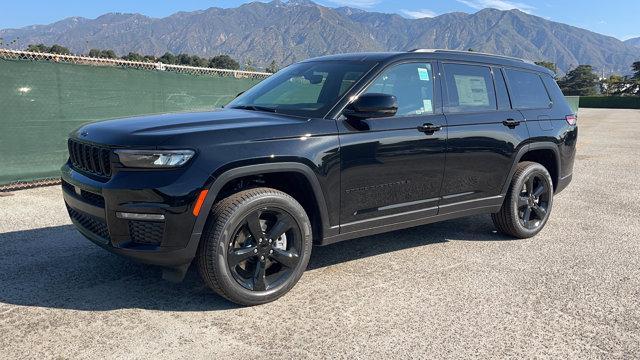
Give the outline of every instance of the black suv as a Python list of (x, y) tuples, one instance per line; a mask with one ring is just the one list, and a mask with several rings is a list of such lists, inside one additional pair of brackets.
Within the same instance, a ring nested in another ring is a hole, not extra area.
[(249, 306), (278, 299), (295, 285), (307, 266), (313, 244), (320, 245), (475, 214), (490, 214), (498, 231), (519, 238), (533, 237), (545, 226), (552, 208), (553, 197), (571, 182), (577, 134), (576, 118), (548, 70), (519, 59), (467, 52), (436, 50), (416, 50), (408, 52), (347, 54), (312, 59), (288, 66), (233, 100), (223, 109), (207, 112), (182, 113), (109, 120), (86, 125), (71, 133), (68, 142), (70, 157), (62, 169), (64, 199), (73, 222), (82, 234), (105, 249), (143, 262), (164, 266), (163, 278), (179, 282), (194, 259), (205, 283), (226, 299)]

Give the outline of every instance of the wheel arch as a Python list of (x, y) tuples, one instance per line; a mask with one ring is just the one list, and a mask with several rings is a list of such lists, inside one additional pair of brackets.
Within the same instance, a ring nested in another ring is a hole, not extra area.
[(320, 241), (322, 237), (332, 235), (333, 228), (330, 227), (328, 211), (323, 191), (319, 181), (315, 173), (308, 165), (297, 162), (279, 162), (275, 163), (268, 163), (247, 165), (230, 168), (217, 175), (208, 188), (207, 194), (195, 223), (192, 233), (192, 239), (197, 238), (199, 242), (201, 236), (204, 231), (209, 214), (219, 195), (225, 186), (231, 183), (235, 180), (252, 176), (283, 173), (293, 173), (297, 174), (306, 180), (307, 185), (312, 192), (320, 223), (313, 233), (321, 238), (314, 238), (314, 242)]
[(552, 178), (554, 191), (557, 189), (560, 176), (560, 170), (561, 162), (558, 147), (554, 142), (537, 142), (526, 145), (517, 152), (508, 177), (503, 185), (502, 191), (502, 195), (506, 195), (518, 163), (522, 161), (532, 161), (537, 162), (544, 166), (549, 172)]

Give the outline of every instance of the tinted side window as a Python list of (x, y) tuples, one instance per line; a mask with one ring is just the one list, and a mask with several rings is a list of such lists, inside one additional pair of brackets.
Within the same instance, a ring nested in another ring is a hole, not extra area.
[(507, 69), (506, 73), (509, 85), (513, 107), (519, 109), (544, 108), (548, 108), (550, 104), (550, 99), (546, 89), (542, 80), (538, 74), (530, 72), (511, 69)]
[(396, 96), (398, 103), (398, 111), (396, 116), (406, 116), (428, 114), (434, 113), (433, 104), (434, 96), (433, 85), (432, 68), (430, 63), (408, 63), (394, 66), (386, 70), (374, 80), (365, 93), (382, 93)]
[(510, 100), (509, 97), (503, 74), (500, 68), (493, 68), (493, 72), (495, 81), (498, 103), (498, 110), (506, 110), (511, 108)]
[(445, 82), (447, 91), (448, 107), (448, 112), (468, 112), (494, 110), (496, 109), (496, 99), (494, 86), (490, 68), (484, 66), (460, 64), (444, 64)]

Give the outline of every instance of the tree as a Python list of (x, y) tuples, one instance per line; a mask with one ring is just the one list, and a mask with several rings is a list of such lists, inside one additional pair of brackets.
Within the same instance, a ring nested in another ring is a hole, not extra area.
[(70, 54), (70, 50), (67, 48), (57, 44), (55, 44), (49, 48), (49, 52), (55, 54), (68, 55)]
[(133, 52), (129, 52), (129, 53), (121, 58), (124, 60), (132, 61), (136, 61), (140, 62), (145, 61), (145, 58), (141, 55), (137, 53)]
[(182, 53), (177, 56), (176, 60), (177, 64), (198, 67), (206, 67), (208, 64), (208, 59), (202, 58), (196, 55), (191, 55)]
[(266, 68), (266, 72), (272, 73), (276, 73), (279, 70), (277, 65), (275, 61), (276, 60), (272, 60), (272, 61), (268, 67)]
[(176, 64), (181, 65), (189, 65), (190, 63), (191, 58), (190, 55), (182, 53), (176, 56)]
[(160, 62), (167, 64), (176, 64), (176, 56), (169, 52), (167, 52), (159, 58), (157, 60)]
[(192, 66), (203, 67), (207, 67), (209, 63), (209, 59), (200, 57), (198, 56), (193, 56), (192, 59)]
[(99, 49), (90, 49), (89, 53), (88, 54), (89, 57), (97, 58), (100, 57), (101, 50)]
[(633, 78), (636, 79), (640, 79), (640, 61), (637, 61), (632, 64), (632, 68), (634, 72), (634, 74)]
[(557, 73), (557, 67), (555, 63), (547, 61), (536, 61), (535, 64), (546, 68), (554, 72), (555, 73)]
[(115, 52), (114, 51), (109, 49), (110, 50), (102, 50), (100, 54), (100, 57), (103, 58), (112, 59), (116, 59), (118, 58)]
[(585, 96), (594, 95), (596, 92), (596, 86), (598, 82), (598, 76), (594, 73), (591, 65), (580, 65), (572, 70), (564, 77), (558, 81), (558, 84), (565, 95), (576, 96)]
[(212, 68), (238, 70), (240, 67), (239, 63), (228, 55), (217, 55), (209, 60), (208, 66)]
[(630, 85), (627, 91), (627, 93), (634, 95), (640, 95), (640, 61), (637, 61), (632, 64), (632, 68), (634, 72), (633, 76), (630, 80)]
[(112, 50), (90, 49), (88, 56), (90, 57), (99, 58), (116, 59), (118, 58), (115, 52)]
[(602, 93), (606, 95), (621, 95), (625, 93), (631, 85), (628, 79), (622, 76), (614, 74), (608, 78), (601, 80), (601, 85)]
[(256, 69), (252, 61), (251, 60), (247, 60), (246, 65), (245, 63), (244, 70), (247, 71), (256, 71)]
[(27, 47), (26, 51), (33, 52), (43, 52), (41, 53), (49, 52), (50, 48), (47, 46), (41, 43), (36, 45), (35, 44), (31, 44)]

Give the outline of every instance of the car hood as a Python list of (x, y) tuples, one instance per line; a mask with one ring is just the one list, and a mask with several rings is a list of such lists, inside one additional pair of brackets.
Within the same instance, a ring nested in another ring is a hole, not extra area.
[(305, 123), (304, 119), (263, 112), (231, 109), (221, 109), (207, 112), (191, 112), (141, 116), (100, 121), (83, 125), (69, 135), (83, 141), (116, 146), (159, 146), (173, 137), (205, 132), (244, 132), (246, 136), (266, 138), (267, 134), (259, 129), (267, 127)]

